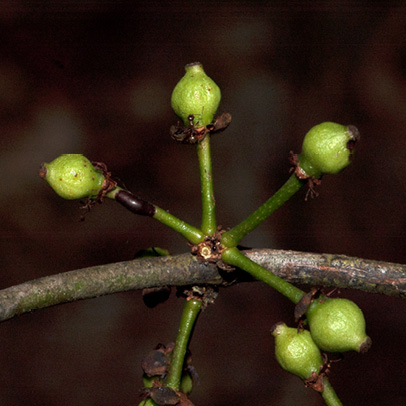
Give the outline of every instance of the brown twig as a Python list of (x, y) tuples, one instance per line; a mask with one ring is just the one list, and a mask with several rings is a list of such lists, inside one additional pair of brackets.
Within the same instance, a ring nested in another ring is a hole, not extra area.
[[(125, 291), (161, 286), (213, 285), (222, 286), (253, 280), (245, 273), (238, 270), (227, 272), (218, 269), (216, 265), (200, 263), (189, 253), (174, 256), (147, 258), (104, 265), (81, 269), (45, 277), (0, 290), (0, 322), (9, 319), (17, 315), (53, 305)], [(327, 286), (354, 289), (406, 298), (406, 265), (354, 258), (341, 255), (318, 254), (266, 249), (244, 251), (247, 256), (270, 271), (290, 282), (314, 286)]]

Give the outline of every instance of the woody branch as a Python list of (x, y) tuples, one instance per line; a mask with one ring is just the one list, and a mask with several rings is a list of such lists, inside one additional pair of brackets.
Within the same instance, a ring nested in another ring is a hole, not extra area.
[[(64, 303), (124, 291), (163, 286), (212, 285), (223, 287), (242, 282), (253, 281), (246, 273), (239, 270), (229, 272), (223, 271), (213, 264), (201, 264), (190, 253), (173, 256), (148, 258), (103, 265), (80, 269), (41, 278), (0, 290), (0, 322), (33, 310)], [(406, 265), (362, 259), (340, 255), (307, 253), (292, 251), (265, 249), (243, 251), (245, 255), (271, 272), (290, 282), (313, 286), (320, 286), (346, 288), (406, 298)]]

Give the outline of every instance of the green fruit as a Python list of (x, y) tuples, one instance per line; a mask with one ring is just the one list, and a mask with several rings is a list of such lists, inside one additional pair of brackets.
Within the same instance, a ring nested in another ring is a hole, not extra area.
[(221, 98), (221, 93), (220, 89), (217, 85), (204, 71), (201, 63), (195, 62), (185, 66), (186, 73), (174, 88), (171, 99), (171, 105), (175, 113), (183, 122), (186, 127), (189, 127), (190, 123), (189, 115), (193, 115), (193, 125), (198, 127), (207, 125), (211, 123), (219, 105)]
[(289, 328), (283, 323), (279, 323), (273, 327), (272, 333), (275, 338), (275, 355), (278, 362), (282, 368), (304, 380), (313, 377), (313, 373), (318, 374), (323, 363), (323, 360), (319, 349), (313, 340), (309, 331), (305, 330), (300, 331), (296, 328)]
[[(180, 384), (180, 391), (186, 394), (190, 394), (192, 392), (193, 386), (193, 379), (189, 371), (183, 371), (182, 374)], [(154, 384), (154, 382), (158, 381), (162, 382), (162, 376), (156, 375), (151, 377), (147, 376), (149, 375), (143, 374), (142, 381), (143, 379), (143, 384), (145, 388), (152, 388)]]
[(341, 171), (350, 164), (355, 142), (359, 140), (360, 136), (358, 130), (353, 126), (346, 126), (330, 122), (325, 122), (314, 127), (307, 133), (304, 139), (302, 147), (302, 154), (299, 155), (300, 166), (309, 177), (319, 178), (324, 174), (334, 174)]
[(180, 391), (186, 394), (190, 394), (192, 392), (193, 386), (193, 380), (191, 374), (187, 371), (185, 372), (183, 372), (182, 375), (180, 385)]
[(158, 247), (153, 247), (145, 249), (139, 251), (135, 254), (134, 259), (140, 259), (150, 257), (169, 256), (170, 252), (166, 249), (165, 249)]
[(157, 375), (155, 376), (149, 377), (148, 375), (144, 374), (143, 374), (142, 378), (144, 387), (149, 388), (153, 387), (154, 381), (156, 381), (160, 379), (161, 377)]
[(89, 160), (81, 154), (63, 154), (50, 163), (43, 163), (40, 170), (40, 176), (45, 179), (58, 195), (65, 199), (71, 200), (89, 197), (96, 197), (101, 189), (105, 178), (102, 172), (95, 169)]
[(334, 299), (322, 297), (312, 303), (306, 313), (307, 318), (311, 334), (315, 342), (321, 350), (329, 352), (343, 352), (353, 350), (359, 352), (365, 352), (370, 348), (372, 341), (366, 334), (365, 329), (365, 320), (361, 309), (352, 301), (346, 299), (336, 298)]
[(150, 398), (149, 398), (145, 400), (143, 400), (137, 405), (140, 406), (161, 406), (159, 405)]

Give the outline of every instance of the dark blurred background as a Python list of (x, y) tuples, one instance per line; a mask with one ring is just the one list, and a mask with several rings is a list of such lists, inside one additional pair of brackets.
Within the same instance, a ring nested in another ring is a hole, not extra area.
[[(311, 127), (326, 120), (358, 126), (362, 137), (354, 163), (341, 174), (323, 179), (319, 198), (304, 202), (304, 189), (243, 242), (248, 246), (344, 254), (405, 264), (406, 135), (406, 7), (402, 1), (110, 1), (65, 0), (43, 1), (3, 0), (0, 4), (0, 167), (2, 175), (0, 252), (2, 265), (0, 289), (51, 274), (94, 265), (132, 259), (136, 251), (153, 246), (165, 247), (175, 254), (188, 250), (184, 240), (152, 219), (133, 216), (111, 200), (93, 209), (81, 223), (80, 203), (61, 200), (38, 176), (39, 166), (63, 153), (84, 153), (90, 160), (103, 162), (129, 189), (195, 225), (200, 223), (199, 181), (195, 147), (173, 143), (167, 132), (176, 119), (170, 108), (171, 91), (184, 72), (184, 64), (201, 61), (207, 73), (221, 86), (223, 96), (221, 109), (234, 115), (230, 129), (212, 140), (218, 222), (225, 226), (235, 225), (270, 196), (287, 179), (289, 150), (300, 151), (303, 136)], [(139, 291), (126, 293), (58, 306), (18, 317), (0, 324), (0, 404), (5, 405), (96, 406), (137, 405), (142, 385), (140, 359), (159, 342), (168, 343), (175, 338), (183, 301), (175, 298), (152, 310), (144, 306)], [(279, 321), (293, 322), (292, 304), (262, 284), (253, 282), (222, 290), (216, 303), (201, 315), (191, 347), (200, 382), (191, 398), (196, 405), (323, 405), (321, 398), (314, 391), (304, 388), (299, 379), (282, 371), (274, 359), (270, 326)], [(341, 295), (355, 300), (363, 309), (374, 345), (367, 355), (349, 354), (332, 368), (331, 380), (345, 405), (406, 405), (405, 302), (399, 299), (342, 290)]]

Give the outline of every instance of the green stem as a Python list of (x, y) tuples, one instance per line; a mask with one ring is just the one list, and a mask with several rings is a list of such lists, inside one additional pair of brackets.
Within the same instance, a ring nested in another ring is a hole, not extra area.
[(198, 299), (187, 299), (185, 302), (184, 308), (181, 319), (178, 333), (170, 364), (169, 371), (166, 382), (166, 386), (170, 387), (176, 391), (180, 391), (179, 390), (184, 365), (184, 361), (189, 342), (192, 334), (195, 323), (202, 307), (202, 302)]
[(204, 233), (200, 230), (185, 222), (157, 206), (148, 202), (121, 188), (117, 187), (106, 195), (106, 197), (113, 199), (122, 204), (128, 210), (136, 214), (152, 217), (179, 233), (193, 244), (197, 244), (204, 240)]
[(222, 259), (224, 263), (237, 267), (247, 272), (257, 279), (262, 281), (270, 286), (282, 294), (296, 304), (305, 294), (305, 292), (297, 288), (293, 285), (282, 279), (251, 260), (240, 252), (237, 248), (233, 247), (234, 248), (227, 248), (222, 254)]
[(343, 406), (342, 402), (341, 402), (331, 384), (328, 379), (325, 376), (323, 380), (324, 382), (324, 388), (322, 393), (321, 394), (327, 406)]
[(202, 223), (201, 228), (205, 235), (211, 235), (217, 231), (217, 227), (215, 209), (215, 202), (213, 186), (212, 165), (210, 147), (210, 137), (208, 134), (202, 141), (197, 144), (197, 150), (199, 162), (201, 186), (202, 202)]
[(197, 244), (203, 241), (204, 237), (204, 233), (200, 230), (183, 221), (164, 210), (155, 205), (154, 206), (156, 210), (153, 218), (168, 226), (180, 234), (193, 244)]
[(238, 245), (242, 238), (252, 231), (265, 220), (276, 210), (299, 190), (306, 182), (306, 181), (298, 179), (296, 175), (292, 174), (286, 182), (277, 192), (252, 214), (242, 222), (222, 235), (222, 244), (226, 247), (234, 247)]

